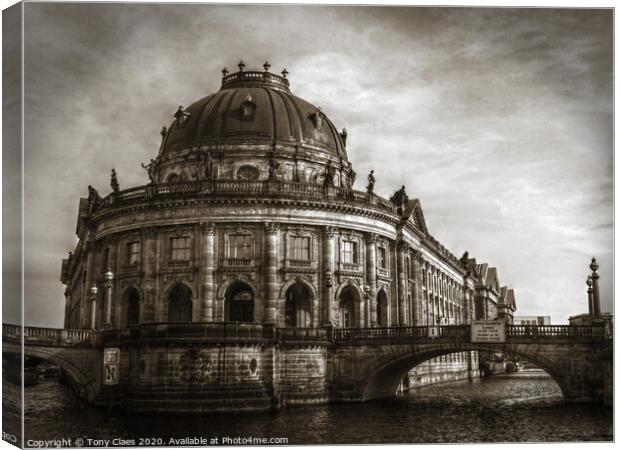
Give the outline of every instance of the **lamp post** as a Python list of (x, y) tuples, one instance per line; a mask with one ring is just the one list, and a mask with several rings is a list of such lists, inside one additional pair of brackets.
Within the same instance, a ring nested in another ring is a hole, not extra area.
[(112, 294), (112, 282), (114, 275), (109, 267), (104, 275), (105, 281), (105, 327), (112, 327), (111, 318)]
[(91, 329), (95, 330), (96, 326), (96, 302), (98, 290), (98, 288), (93, 284), (94, 285), (90, 288), (91, 300)]

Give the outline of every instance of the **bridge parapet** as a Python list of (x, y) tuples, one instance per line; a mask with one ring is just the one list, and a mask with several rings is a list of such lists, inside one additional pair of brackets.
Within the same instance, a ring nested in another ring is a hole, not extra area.
[(96, 330), (80, 329), (62, 329), (34, 327), (23, 327), (19, 325), (9, 324), (3, 324), (3, 339), (10, 341), (22, 341), (26, 344), (61, 346), (78, 346), (83, 345), (92, 346), (98, 343), (99, 334)]
[[(357, 343), (375, 341), (382, 343), (386, 341), (401, 342), (416, 342), (420, 343), (442, 341), (457, 341), (465, 343), (471, 343), (470, 325), (447, 325), (443, 326), (420, 326), (400, 327), (359, 328), (333, 329), (333, 340), (337, 344)], [(559, 341), (582, 342), (602, 341), (610, 338), (603, 327), (591, 326), (557, 325), (532, 326), (526, 325), (506, 325), (506, 342), (520, 343), (525, 342), (547, 342), (554, 343)]]

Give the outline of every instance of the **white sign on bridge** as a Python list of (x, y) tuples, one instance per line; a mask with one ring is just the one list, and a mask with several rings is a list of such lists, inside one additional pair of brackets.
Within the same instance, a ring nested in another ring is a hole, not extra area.
[(504, 343), (506, 339), (506, 323), (502, 320), (478, 320), (476, 321), (472, 321), (471, 326), (471, 343)]
[(119, 383), (119, 374), (120, 352), (120, 348), (104, 348), (103, 372), (103, 385), (115, 385)]

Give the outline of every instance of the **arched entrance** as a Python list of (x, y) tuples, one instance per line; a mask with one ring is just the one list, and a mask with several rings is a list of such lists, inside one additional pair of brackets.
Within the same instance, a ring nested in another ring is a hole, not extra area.
[(350, 328), (355, 326), (355, 305), (358, 300), (358, 295), (355, 289), (350, 286), (346, 286), (341, 292), (339, 298), (339, 305), (340, 323), (343, 328)]
[(140, 293), (136, 288), (130, 287), (123, 294), (121, 314), (121, 323), (124, 328), (132, 325), (136, 325), (140, 323)]
[(307, 287), (303, 283), (297, 282), (288, 288), (286, 293), (285, 310), (285, 326), (290, 327), (311, 327), (311, 305), (310, 301), (311, 295)]
[(231, 286), (227, 289), (225, 301), (225, 320), (235, 322), (254, 322), (254, 294), (251, 288), (245, 283), (239, 282)]
[(168, 312), (168, 322), (188, 322), (192, 321), (192, 294), (191, 289), (182, 283), (178, 283), (171, 291), (169, 295)]
[(388, 327), (388, 300), (387, 295), (382, 288), (377, 295), (377, 325), (381, 327)]

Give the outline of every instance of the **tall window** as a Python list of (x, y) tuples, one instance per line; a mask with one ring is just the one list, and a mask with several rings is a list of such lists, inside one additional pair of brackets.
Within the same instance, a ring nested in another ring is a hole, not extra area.
[(383, 247), (379, 247), (378, 250), (378, 266), (383, 269), (387, 269), (386, 253), (386, 249)]
[(232, 259), (251, 259), (253, 256), (252, 239), (252, 235), (230, 235), (228, 242), (228, 257)]
[(310, 260), (310, 237), (292, 237), (291, 244), (292, 251), (291, 254), (291, 259), (296, 260)]
[(109, 248), (105, 248), (103, 254), (102, 268), (103, 272), (107, 271), (107, 269), (109, 265)]
[(127, 257), (127, 265), (133, 265), (138, 264), (140, 260), (140, 242), (131, 242), (127, 244), (127, 249), (126, 253)]
[(176, 237), (170, 239), (170, 261), (187, 261), (191, 259), (191, 243), (189, 237)]
[(357, 242), (349, 241), (343, 241), (343, 263), (352, 264), (356, 264), (358, 261)]

